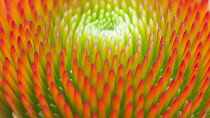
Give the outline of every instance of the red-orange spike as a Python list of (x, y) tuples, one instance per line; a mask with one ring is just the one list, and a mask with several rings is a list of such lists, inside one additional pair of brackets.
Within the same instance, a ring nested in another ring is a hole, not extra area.
[(103, 72), (104, 80), (107, 80), (109, 72), (109, 67), (110, 67), (108, 59), (107, 58), (104, 62)]
[(207, 114), (207, 111), (206, 111), (202, 112), (202, 113), (199, 118), (205, 118)]
[(112, 101), (112, 109), (116, 110), (118, 115), (118, 112), (119, 114), (121, 100), (120, 99), (118, 95), (119, 94), (115, 94)]
[(126, 92), (128, 88), (131, 84), (132, 86), (132, 79), (133, 81), (132, 77), (133, 78), (132, 70), (129, 70), (129, 71), (126, 77), (125, 84), (125, 90)]
[(83, 93), (84, 91), (84, 99), (88, 101), (90, 100), (90, 85), (91, 87), (90, 83), (89, 78), (86, 77), (84, 81), (84, 88)]
[(133, 82), (134, 89), (137, 89), (138, 85), (139, 81), (140, 83), (141, 78), (140, 77), (141, 75), (140, 74), (142, 70), (142, 66), (143, 65), (139, 64), (138, 65), (135, 72)]
[(74, 97), (71, 96), (74, 96), (74, 88), (72, 83), (68, 78), (67, 83), (66, 85), (65, 83), (67, 90), (67, 96), (70, 102), (73, 106), (75, 105), (74, 101)]
[(113, 58), (112, 63), (112, 69), (113, 67), (115, 74), (117, 72), (118, 66), (118, 58), (116, 54)]
[[(110, 87), (111, 91), (112, 94), (114, 92), (115, 82), (116, 78), (115, 80), (115, 73), (113, 69), (112, 68), (109, 72), (108, 77), (108, 81), (107, 81)], [(106, 82), (106, 80), (103, 81)]]
[(15, 83), (17, 82), (13, 80), (10, 73), (9, 73), (8, 69), (4, 66), (1, 68), (3, 68), (3, 72), (5, 79), (7, 80), (5, 81), (3, 78), (2, 81), (3, 83), (3, 79), (5, 82), (7, 81), (8, 83), (6, 84), (10, 86), (9, 89), (11, 86), (11, 88), (15, 93), (19, 93), (18, 90), (17, 83), (19, 82)]
[(179, 107), (177, 108), (180, 108), (183, 104), (184, 102), (187, 98), (189, 94), (189, 88), (190, 87), (186, 86), (182, 93), (181, 93), (179, 101)]
[(69, 79), (67, 72), (65, 70), (61, 72), (62, 74), (62, 84), (64, 88), (65, 91), (67, 91), (67, 89), (65, 85), (67, 84), (67, 82)]
[(6, 57), (7, 57), (11, 60), (9, 52), (5, 43), (2, 38), (1, 40), (0, 38), (0, 48), (5, 58)]
[(163, 113), (162, 118), (168, 118), (169, 114), (169, 111), (167, 110)]
[(183, 76), (183, 72), (181, 71), (178, 75), (175, 81), (176, 85), (175, 86), (175, 90), (179, 90), (178, 89), (180, 86), (182, 82)]
[(41, 106), (45, 116), (51, 118), (53, 118), (53, 116), (51, 112), (45, 99), (43, 95), (39, 95), (38, 99), (40, 104), (40, 106)]
[(168, 117), (172, 117), (177, 110), (178, 106), (179, 98), (175, 98), (174, 102), (173, 102), (169, 111), (169, 113)]
[(74, 97), (76, 109), (79, 114), (82, 114), (83, 110), (83, 106), (82, 99), (80, 93), (76, 90), (74, 90)]
[(133, 58), (131, 57), (130, 56), (127, 62), (125, 74), (127, 74), (129, 70), (132, 70)]
[(44, 105), (43, 108), (42, 107), (45, 117), (49, 118), (53, 118), (53, 116), (49, 108)]
[(154, 80), (153, 71), (152, 69), (149, 73), (145, 83), (145, 89), (144, 94), (147, 94), (150, 89), (152, 85)]
[(117, 111), (116, 110), (112, 110), (110, 114), (110, 118), (118, 118), (117, 113)]
[(68, 105), (66, 102), (64, 106), (65, 116), (67, 118), (73, 118), (73, 114), (71, 109), (69, 105)]
[(126, 93), (125, 97), (125, 101), (124, 105), (126, 106), (131, 102), (133, 102), (134, 90), (132, 85), (130, 85)]
[(109, 83), (105, 84), (104, 88), (104, 92), (103, 97), (106, 108), (107, 111), (110, 107), (111, 103), (111, 92), (109, 84), (107, 84)]
[(50, 83), (50, 87), (49, 85), (51, 93), (54, 100), (57, 105), (58, 103), (59, 102), (57, 97), (58, 91), (56, 85), (52, 80)]
[(79, 93), (80, 91), (83, 95), (84, 83), (85, 76), (83, 71), (82, 68), (79, 68), (78, 71), (78, 80), (77, 81)]
[[(202, 88), (201, 86), (200, 92), (201, 92), (205, 93), (210, 83), (210, 78), (208, 77), (207, 77), (202, 85)], [(199, 86), (199, 88), (200, 88), (200, 87)]]
[(105, 118), (106, 116), (106, 110), (104, 102), (105, 101), (101, 98), (99, 98), (98, 103), (98, 117), (101, 118)]
[(187, 52), (190, 48), (191, 44), (191, 40), (188, 40), (185, 46), (184, 51), (182, 55), (182, 59), (183, 59)]
[(163, 76), (163, 81), (164, 79), (163, 84), (162, 91), (166, 86), (167, 85), (170, 78), (171, 73), (171, 69), (172, 68), (168, 67), (165, 72)]
[(163, 92), (160, 98), (158, 106), (157, 114), (159, 114), (162, 110), (164, 106), (166, 98), (166, 94), (167, 93)]
[(124, 91), (124, 80), (121, 76), (118, 80), (118, 82), (116, 88), (116, 94), (118, 94), (120, 99), (121, 99)]
[(93, 113), (91, 118), (98, 118), (97, 114), (95, 113)]
[(154, 104), (148, 114), (148, 118), (155, 118), (158, 110), (158, 107), (155, 103), (155, 106)]
[(135, 99), (134, 97), (135, 104), (137, 102), (140, 96), (140, 95), (144, 93), (144, 89), (145, 83), (143, 79), (139, 82), (139, 84), (135, 94)]
[(142, 108), (138, 113), (137, 118), (144, 118), (144, 112)]
[(87, 118), (91, 118), (91, 115), (90, 106), (88, 102), (84, 102), (83, 105), (83, 109), (84, 107), (83, 112), (83, 117)]
[(189, 87), (190, 92), (193, 88), (195, 84), (196, 80), (196, 75), (194, 75), (191, 79), (188, 85)]
[(173, 45), (171, 51), (173, 51), (179, 44), (179, 39), (177, 38), (176, 37), (173, 43)]
[(186, 118), (188, 115), (192, 106), (192, 100), (188, 101), (188, 102), (183, 111), (181, 115), (183, 118)]
[(132, 116), (133, 109), (133, 105), (132, 102), (130, 103), (127, 105), (126, 104), (126, 108), (124, 114), (124, 118), (131, 118)]
[(58, 92), (57, 96), (57, 100), (59, 100), (58, 103), (58, 107), (62, 115), (65, 116), (64, 107), (65, 103), (66, 103), (64, 98), (62, 94), (59, 92)]
[(17, 44), (14, 33), (18, 33), (16, 32), (11, 31), (10, 34), (10, 44), (13, 45), (17, 46)]
[[(22, 116), (17, 106), (13, 100), (14, 98), (13, 97), (11, 98), (9, 94), (6, 92), (5, 91), (4, 95), (7, 102), (12, 109), (18, 117), (21, 117)], [(13, 98), (13, 99), (12, 100), (12, 98)]]
[(38, 53), (39, 52), (35, 52), (34, 55), (34, 61), (39, 73), (42, 75), (44, 75), (44, 73), (41, 65), (40, 60)]
[(96, 64), (93, 63), (91, 67), (91, 86), (92, 84), (95, 88), (97, 81), (97, 68)]
[(99, 50), (96, 55), (96, 58), (95, 63), (98, 65), (96, 67), (99, 72), (101, 71), (101, 54)]
[[(8, 58), (6, 56), (5, 61), (5, 63), (7, 67), (7, 68), (10, 73), (12, 77), (13, 79), (14, 77), (14, 81), (17, 82), (17, 79), (15, 78), (17, 78), (15, 69), (14, 68), (12, 64)], [(2, 65), (1, 67), (3, 67)]]
[(139, 97), (137, 102), (136, 103), (135, 109), (134, 112), (134, 116), (137, 116), (138, 118), (139, 114), (139, 110), (140, 112), (143, 108), (144, 104), (144, 97), (142, 93)]
[(34, 83), (34, 89), (36, 96), (38, 96), (42, 94), (42, 93), (38, 84), (36, 83)]
[(18, 61), (18, 54), (16, 50), (14, 45), (12, 45), (11, 48), (11, 56), (16, 67), (18, 66), (17, 59)]
[(92, 86), (91, 85), (90, 92), (90, 104), (91, 110), (94, 114), (97, 110), (97, 100), (95, 88)]
[(146, 55), (143, 60), (142, 64), (142, 68), (144, 68), (144, 69), (141, 74), (142, 75), (141, 78), (144, 78), (146, 74), (148, 63), (148, 56)]
[(85, 61), (84, 69), (85, 68), (86, 69), (85, 74), (86, 76), (90, 77), (91, 65), (91, 61), (89, 56), (86, 56)]
[(23, 63), (28, 73), (28, 74), (32, 74), (32, 72), (30, 66), (30, 65), (26, 51), (23, 49), (21, 51), (21, 58), (24, 63)]
[(163, 82), (163, 78), (161, 77), (158, 81), (157, 85), (156, 86), (156, 90), (154, 96), (154, 100), (157, 100), (158, 99), (160, 94), (162, 91)]
[(147, 99), (145, 101), (145, 108), (148, 109), (150, 108), (154, 100), (154, 98), (153, 97), (156, 91), (155, 85), (154, 87), (153, 85), (150, 89), (150, 91), (149, 91)]
[(124, 78), (125, 76), (125, 72), (123, 64), (121, 64), (118, 69), (117, 80), (117, 82), (120, 77)]
[(202, 93), (198, 93), (200, 94), (198, 95), (193, 103), (192, 107), (190, 111), (190, 115), (191, 114), (197, 109), (203, 98), (204, 94), (201, 92)]
[(29, 103), (27, 99), (24, 95), (25, 94), (21, 94), (21, 100), (25, 108), (26, 108), (27, 112), (28, 113), (30, 117), (37, 117), (35, 112), (32, 107)]
[(20, 36), (19, 36), (17, 40), (17, 42), (19, 50), (23, 49), (24, 47), (23, 41)]
[(103, 96), (103, 89), (104, 85), (103, 80), (104, 82), (103, 77), (104, 76), (100, 73), (98, 73), (97, 80), (97, 86), (96, 84), (97, 91), (96, 89), (97, 93), (97, 97), (99, 98)]
[(77, 52), (75, 48), (72, 52), (72, 60), (74, 63), (74, 60), (77, 60)]
[[(169, 69), (167, 68), (172, 67), (173, 61), (174, 61), (172, 56), (170, 56), (166, 65), (166, 69)], [(170, 76), (170, 75), (169, 74), (169, 76)]]

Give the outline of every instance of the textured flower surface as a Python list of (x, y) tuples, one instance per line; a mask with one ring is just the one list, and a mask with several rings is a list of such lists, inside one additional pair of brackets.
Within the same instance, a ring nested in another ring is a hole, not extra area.
[(169, 118), (173, 117), (186, 118), (210, 118), (210, 112), (210, 11), (210, 5), (208, 0), (89, 0), (0, 0), (0, 118), (14, 117), (23, 118), (31, 117), (32, 118), (60, 118), (64, 117), (69, 118), (118, 118), (141, 118), (145, 117), (150, 118)]

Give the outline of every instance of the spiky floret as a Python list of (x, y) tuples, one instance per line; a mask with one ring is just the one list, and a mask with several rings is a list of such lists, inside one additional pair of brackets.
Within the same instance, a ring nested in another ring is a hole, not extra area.
[(83, 117), (87, 118), (94, 117), (109, 117), (114, 118), (119, 117), (123, 117), (127, 118), (132, 117), (146, 117), (150, 118), (155, 117), (161, 117), (165, 118), (170, 117), (209, 117), (210, 107), (210, 36), (209, 23), (210, 15), (209, 11), (208, 0), (199, 1), (181, 0), (162, 1), (154, 0), (133, 0), (129, 1), (123, 0), (106, 0), (82, 1), (76, 0), (72, 1), (64, 0), (55, 1), (45, 0), (6, 0), (0, 2), (0, 50), (0, 117), (58, 117)]

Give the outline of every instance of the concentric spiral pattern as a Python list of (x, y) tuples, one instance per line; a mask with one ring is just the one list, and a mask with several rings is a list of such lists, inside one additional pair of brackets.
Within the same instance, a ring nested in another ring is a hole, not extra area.
[(178, 118), (206, 118), (210, 117), (210, 16), (210, 8), (208, 0), (129, 0), (32, 0), (0, 0), (0, 117), (4, 118), (11, 117), (25, 118), (29, 117), (36, 118), (108, 118), (106, 117), (115, 118)]

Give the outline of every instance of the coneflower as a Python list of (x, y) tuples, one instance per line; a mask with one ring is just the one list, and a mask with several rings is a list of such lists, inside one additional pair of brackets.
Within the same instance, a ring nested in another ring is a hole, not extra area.
[(141, 118), (145, 117), (150, 118), (185, 118), (189, 117), (194, 118), (206, 118), (210, 117), (210, 14), (210, 8), (208, 0), (139, 0), (56, 0), (0, 0), (0, 118), (14, 117), (23, 118), (29, 117), (34, 118), (51, 118), (55, 117), (60, 118), (108, 118)]

